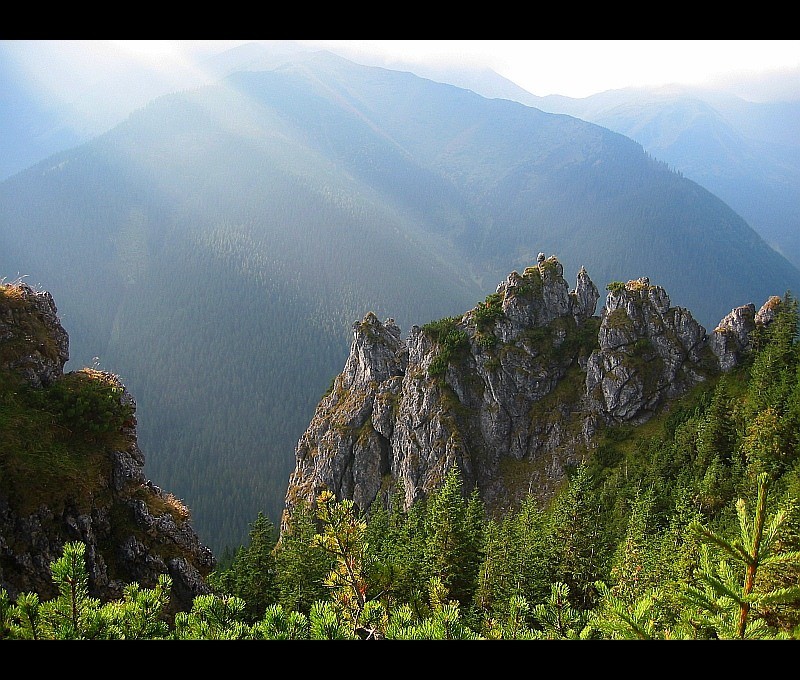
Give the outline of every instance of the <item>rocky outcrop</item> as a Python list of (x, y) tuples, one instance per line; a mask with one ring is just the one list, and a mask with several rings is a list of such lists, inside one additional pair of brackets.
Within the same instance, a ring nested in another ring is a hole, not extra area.
[[(64, 374), (63, 368), (68, 358), (68, 336), (58, 320), (57, 309), (49, 293), (36, 291), (24, 284), (0, 284), (0, 392), (8, 390), (6, 404), (13, 404), (15, 424), (44, 423), (40, 446), (16, 445), (13, 435), (1, 440), (0, 456), (0, 585), (13, 600), (20, 592), (36, 592), (44, 600), (56, 595), (50, 572), (50, 563), (61, 556), (65, 542), (84, 541), (91, 595), (105, 601), (120, 599), (127, 584), (134, 582), (153, 588), (160, 574), (168, 574), (172, 580), (171, 612), (189, 609), (195, 596), (210, 592), (204, 580), (214, 567), (214, 558), (192, 529), (188, 509), (177, 499), (154, 484), (144, 476), (145, 458), (137, 443), (135, 401), (118, 377), (110, 373), (90, 369)], [(80, 416), (81, 422), (71, 440), (60, 418), (92, 398), (104, 408), (90, 408)], [(43, 462), (43, 473), (34, 474), (29, 449), (52, 460)], [(62, 443), (77, 460), (78, 471), (68, 469), (76, 462), (60, 452)], [(42, 408), (53, 414), (49, 420), (41, 420)]]
[(591, 355), (586, 368), (586, 394), (588, 410), (606, 422), (615, 423), (623, 422), (640, 423), (652, 416), (668, 399), (681, 394), (719, 369), (708, 346), (705, 330), (686, 309), (671, 306), (667, 292), (644, 277), (624, 284), (612, 284), (603, 309), (598, 337), (599, 348)]
[(734, 323), (741, 315), (736, 310), (719, 325), (725, 330), (710, 337), (688, 310), (672, 306), (665, 290), (646, 279), (611, 283), (599, 318), (595, 313), (600, 294), (584, 268), (578, 273), (575, 288), (570, 291), (558, 259), (540, 254), (537, 264), (520, 273), (512, 272), (485, 301), (463, 315), (412, 328), (405, 341), (392, 319), (383, 324), (371, 312), (353, 326), (354, 339), (345, 367), (321, 402), (296, 448), (296, 467), (289, 480), (283, 525), (299, 503), (312, 504), (324, 488), (366, 510), (376, 501), (386, 503), (395, 490), (401, 490), (407, 506), (436, 489), (452, 466), (458, 465), (467, 492), (476, 487), (490, 512), (502, 512), (530, 493), (546, 499), (564, 477), (566, 468), (585, 457), (600, 426), (644, 422), (671, 400), (707, 378), (729, 370), (741, 360), (754, 324)]
[(753, 331), (756, 327), (756, 314), (755, 305), (751, 303), (736, 308), (723, 318), (710, 336), (709, 341), (712, 350), (717, 357), (723, 371), (729, 371), (739, 363), (746, 352), (750, 350), (750, 338)]
[[(574, 290), (570, 291), (558, 259), (541, 257), (536, 266), (509, 275), (486, 300), (459, 318), (445, 319), (422, 327), (414, 326), (404, 341), (392, 319), (383, 324), (371, 313), (353, 326), (354, 338), (346, 366), (318, 407), (310, 425), (296, 448), (297, 465), (289, 481), (286, 506), (289, 513), (297, 502), (312, 502), (326, 488), (366, 509), (378, 497), (401, 488), (408, 505), (436, 488), (453, 465), (458, 465), (468, 487), (477, 485), (486, 501), (497, 508), (512, 504), (520, 489), (541, 488), (562, 475), (566, 465), (575, 462), (579, 445), (585, 442), (582, 423), (570, 417), (582, 395), (583, 369), (596, 343), (598, 321), (593, 315), (600, 295), (585, 270), (579, 272)], [(508, 461), (515, 465), (517, 485), (510, 483)]]
[(3, 285), (4, 292), (3, 303), (0, 307), (0, 370), (11, 370), (20, 374), (33, 386), (49, 385), (63, 373), (63, 368), (69, 358), (69, 342), (67, 334), (59, 322), (54, 300), (48, 291), (36, 291), (27, 284), (20, 282), (13, 285)]

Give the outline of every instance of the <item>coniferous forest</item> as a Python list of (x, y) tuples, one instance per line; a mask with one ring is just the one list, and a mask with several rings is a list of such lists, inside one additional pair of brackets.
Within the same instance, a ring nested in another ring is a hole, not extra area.
[(560, 491), (545, 508), (528, 498), (519, 508), (500, 517), (489, 517), (474, 490), (464, 488), (456, 467), (433, 495), (405, 510), (400, 502), (363, 511), (324, 492), (312, 507), (300, 507), (279, 529), (261, 512), (251, 523), (248, 543), (222, 558), (209, 580), (213, 593), (195, 599), (191, 610), (165, 616), (170, 584), (166, 575), (151, 589), (132, 582), (120, 601), (102, 602), (90, 597), (82, 543), (68, 543), (51, 570), (59, 595), (48, 602), (29, 592), (12, 601), (0, 590), (0, 639), (208, 639), (327, 640), (340, 639), (601, 640), (624, 639), (800, 639), (800, 352), (797, 302), (788, 292), (774, 322), (758, 331), (746, 364), (703, 384), (643, 425), (607, 429), (588, 459), (573, 469)]

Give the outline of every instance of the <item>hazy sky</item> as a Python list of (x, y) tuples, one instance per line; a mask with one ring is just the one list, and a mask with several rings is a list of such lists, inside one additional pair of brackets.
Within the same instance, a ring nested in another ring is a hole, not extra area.
[(396, 57), (446, 60), (487, 66), (535, 95), (560, 94), (573, 97), (584, 97), (599, 92), (628, 86), (673, 84), (725, 86), (730, 78), (784, 68), (800, 68), (800, 40), (715, 41), (691, 40), (501, 40), (475, 41), (447, 40), (442, 41), (319, 41), (358, 52), (378, 52)]
[[(561, 94), (572, 97), (585, 97), (598, 92), (630, 86), (655, 86), (667, 84), (703, 85), (725, 90), (734, 80), (747, 80), (758, 74), (774, 75), (789, 69), (800, 69), (800, 40), (312, 40), (295, 40), (308, 47), (327, 48), (355, 61), (390, 66), (393, 61), (429, 62), (488, 67), (535, 95)], [(12, 47), (17, 59), (23, 58), (33, 77), (52, 90), (65, 85), (73, 88), (79, 77), (84, 83), (124, 66), (138, 64), (166, 76), (170, 70), (188, 67), (188, 56), (208, 56), (239, 44), (250, 42), (282, 42), (250, 40), (64, 40), (47, 42), (59, 46), (58, 58), (53, 57), (53, 50), (36, 49), (36, 41), (30, 41), (31, 48), (21, 58), (19, 47), (26, 47), (26, 41), (0, 41), (0, 58)], [(800, 98), (799, 81), (793, 98)]]
[[(301, 44), (331, 49), (356, 60), (363, 58), (375, 63), (383, 59), (386, 65), (396, 60), (428, 62), (433, 60), (453, 64), (487, 66), (535, 95), (560, 94), (573, 97), (584, 97), (602, 91), (630, 86), (654, 86), (674, 83), (725, 88), (734, 80), (800, 67), (800, 40), (313, 40), (297, 40)], [(106, 41), (131, 55), (136, 54), (155, 63), (179, 62), (183, 51), (209, 53), (238, 43), (259, 41), (185, 41)]]

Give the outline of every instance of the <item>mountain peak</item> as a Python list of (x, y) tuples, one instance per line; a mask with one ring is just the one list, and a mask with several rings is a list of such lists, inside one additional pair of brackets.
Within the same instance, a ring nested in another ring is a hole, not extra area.
[[(438, 487), (451, 467), (457, 465), (468, 489), (476, 487), (490, 512), (506, 511), (531, 492), (545, 500), (565, 477), (567, 468), (587, 456), (602, 428), (622, 423), (641, 424), (698, 383), (715, 377), (737, 365), (747, 350), (747, 338), (756, 326), (754, 307), (743, 327), (726, 318), (710, 337), (687, 309), (672, 306), (667, 292), (646, 277), (610, 284), (600, 316), (593, 315), (600, 295), (584, 266), (578, 272), (575, 288), (569, 292), (558, 257), (539, 255), (535, 265), (510, 273), (493, 294), (464, 314), (413, 327), (405, 341), (391, 318), (383, 325), (372, 312), (353, 325), (354, 337), (345, 367), (319, 405), (296, 449), (296, 464), (287, 489), (284, 524), (298, 503), (312, 504), (324, 488), (366, 510), (375, 502), (387, 504), (395, 489), (402, 489), (407, 507)], [(769, 323), (768, 301), (758, 323)], [(730, 334), (738, 344), (720, 342)]]

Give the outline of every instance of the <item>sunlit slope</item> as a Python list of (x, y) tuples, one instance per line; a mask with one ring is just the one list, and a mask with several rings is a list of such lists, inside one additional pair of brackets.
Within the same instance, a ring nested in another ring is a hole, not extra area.
[(71, 365), (88, 365), (96, 355), (104, 368), (120, 373), (139, 403), (139, 433), (149, 475), (189, 503), (199, 533), (215, 548), (246, 539), (248, 524), (261, 509), (277, 519), (294, 459), (293, 449), (319, 398), (348, 355), (352, 323), (370, 309), (382, 317), (393, 316), (404, 328), (465, 309), (485, 293), (462, 270), (449, 244), (424, 232), (414, 219), (400, 215), (371, 188), (338, 169), (270, 115), (246, 126), (244, 113), (231, 108), (234, 100), (251, 112), (244, 101), (228, 93), (219, 99), (207, 92), (201, 103), (192, 95), (162, 101), (133, 116), (130, 121), (74, 153), (57, 157), (2, 185), (2, 271), (9, 280), (20, 274), (52, 291), (71, 338)]
[(764, 301), (774, 289), (797, 288), (800, 271), (772, 251), (741, 217), (709, 192), (643, 153), (640, 145), (623, 136), (567, 116), (549, 114), (503, 99), (488, 100), (465, 90), (382, 69), (362, 69), (353, 77), (348, 61), (319, 58), (306, 66), (345, 107), (350, 107), (427, 168), (449, 181), (463, 198), (463, 228), (452, 236), (464, 253), (480, 267), (490, 266), (497, 272), (521, 266), (540, 250), (557, 253), (567, 272), (582, 265), (602, 284), (607, 279), (628, 280), (645, 274), (665, 285), (677, 303), (688, 307), (707, 325), (715, 323), (736, 304)]
[(0, 278), (21, 275), (52, 292), (71, 340), (73, 369), (99, 359), (102, 368), (119, 373), (138, 401), (139, 431), (148, 476), (186, 501), (201, 539), (216, 551), (246, 540), (249, 524), (261, 510), (277, 521), (294, 458), (293, 449), (331, 378), (341, 370), (352, 338), (351, 326), (369, 311), (396, 319), (402, 330), (471, 308), (514, 269), (521, 271), (542, 251), (559, 256), (569, 281), (584, 264), (601, 291), (609, 281), (648, 276), (708, 326), (735, 306), (799, 288), (800, 274), (760, 240), (738, 216), (711, 194), (649, 159), (635, 142), (599, 127), (401, 73), (358, 66), (329, 55), (320, 56), (269, 72), (236, 74), (221, 85), (158, 98), (102, 137), (53, 157), (0, 184)]

